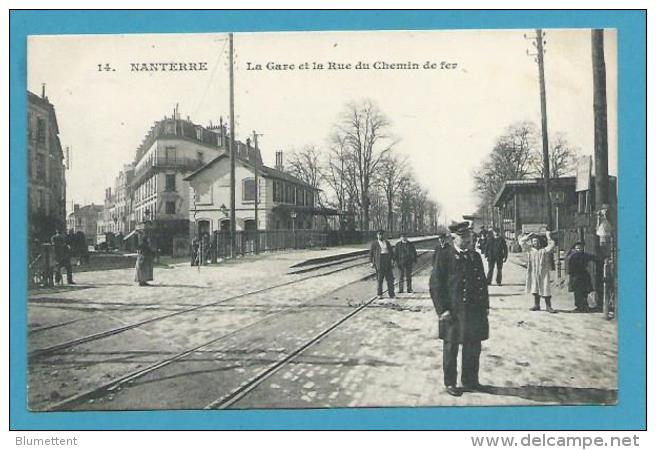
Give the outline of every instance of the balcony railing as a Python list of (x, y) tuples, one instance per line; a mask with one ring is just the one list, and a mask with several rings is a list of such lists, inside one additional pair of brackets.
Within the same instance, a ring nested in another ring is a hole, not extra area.
[(151, 162), (144, 165), (135, 170), (135, 174), (132, 182), (133, 186), (139, 184), (146, 175), (150, 173), (155, 169), (171, 169), (179, 171), (186, 171), (188, 172), (196, 170), (204, 165), (205, 162), (197, 159), (184, 157), (168, 158), (164, 156), (158, 156), (157, 158), (153, 158)]

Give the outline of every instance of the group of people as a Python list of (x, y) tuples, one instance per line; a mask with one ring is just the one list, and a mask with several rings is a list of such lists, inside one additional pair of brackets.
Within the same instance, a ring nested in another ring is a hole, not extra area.
[(417, 260), (417, 253), (414, 244), (408, 240), (405, 234), (401, 233), (400, 238), (394, 246), (385, 238), (383, 230), (377, 230), (377, 240), (371, 243), (369, 254), (372, 267), (376, 270), (377, 288), (377, 296), (382, 299), (383, 293), (383, 282), (386, 281), (387, 285), (387, 293), (390, 298), (395, 298), (395, 288), (394, 281), (393, 266), (396, 265), (399, 272), (399, 293), (403, 293), (407, 282), (407, 293), (413, 293), (412, 276), (413, 268)]
[[(479, 364), (482, 342), (489, 338), (489, 325), (488, 318), (490, 305), (488, 287), (491, 283), (496, 269), (496, 284), (501, 286), (503, 264), (508, 258), (508, 248), (505, 240), (497, 230), (486, 231), (483, 227), (479, 234), (474, 233), (468, 221), (449, 225), (449, 233), (440, 233), (433, 257), (433, 265), (429, 283), (430, 294), (438, 317), (439, 337), (443, 342), (443, 371), (445, 390), (449, 395), (460, 396), (465, 392), (484, 392), (488, 389), (479, 381)], [(533, 296), (534, 303), (530, 311), (540, 311), (542, 299), (549, 313), (555, 312), (551, 303), (551, 260), (555, 245), (550, 232), (545, 231), (546, 243), (541, 235), (530, 233), (521, 235), (517, 241), (526, 249), (527, 261), (525, 290)], [(387, 281), (387, 289), (390, 297), (394, 298), (393, 262), (398, 266), (400, 276), (399, 291), (403, 293), (403, 280), (407, 280), (408, 292), (412, 292), (412, 268), (417, 259), (415, 246), (403, 235), (394, 247), (385, 239), (381, 229), (370, 248), (370, 257), (377, 274), (377, 295), (382, 296), (383, 279)], [(594, 289), (587, 268), (588, 263), (596, 260), (595, 256), (585, 252), (583, 243), (576, 242), (566, 256), (569, 278), (569, 290), (574, 293), (576, 312), (589, 311), (587, 296)], [(458, 374), (457, 361), (461, 346), (461, 388), (457, 382)], [(483, 256), (487, 261), (487, 273), (484, 267)]]

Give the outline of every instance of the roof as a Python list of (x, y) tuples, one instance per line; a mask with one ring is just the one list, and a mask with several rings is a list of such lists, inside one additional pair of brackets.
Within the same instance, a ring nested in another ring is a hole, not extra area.
[[(508, 197), (517, 189), (529, 187), (537, 187), (543, 185), (543, 178), (526, 178), (528, 179), (514, 180), (509, 180), (504, 182), (501, 188), (495, 197), (494, 206), (500, 206), (501, 202)], [(576, 182), (576, 177), (560, 177), (549, 179), (551, 185), (554, 186), (565, 187), (570, 185), (575, 186)]]
[[(258, 167), (260, 175), (266, 178), (272, 178), (286, 181), (300, 185), (313, 190), (319, 191), (319, 189), (304, 181), (292, 175), (264, 165)], [(187, 181), (191, 180), (199, 174), (212, 166), (220, 160), (229, 156), (228, 153), (223, 153), (212, 160), (183, 179)], [(254, 169), (254, 165), (248, 160), (239, 156), (235, 159), (242, 164), (253, 169)]]
[(59, 134), (58, 124), (55, 109), (53, 104), (49, 102), (48, 96), (44, 98), (33, 93), (28, 90), (27, 92), (28, 96), (28, 103), (35, 104), (48, 110), (52, 117), (51, 118), (54, 123), (55, 134)]
[(69, 217), (75, 216), (78, 215), (86, 215), (95, 213), (97, 214), (102, 212), (104, 208), (102, 205), (97, 205), (91, 204), (93, 205), (86, 205), (81, 207), (76, 211), (71, 212), (68, 216)]

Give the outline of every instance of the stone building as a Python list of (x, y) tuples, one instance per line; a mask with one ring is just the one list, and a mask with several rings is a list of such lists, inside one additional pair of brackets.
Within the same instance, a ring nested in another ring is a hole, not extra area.
[(28, 100), (27, 104), (28, 114), (27, 122), (28, 140), (28, 217), (31, 237), (46, 242), (55, 232), (57, 228), (63, 229), (66, 224), (66, 188), (64, 156), (59, 136), (59, 131), (55, 109), (53, 105), (46, 96), (44, 87), (41, 96), (28, 91)]
[(97, 240), (97, 225), (98, 219), (102, 216), (104, 208), (102, 205), (96, 205), (92, 204), (81, 207), (79, 204), (75, 204), (72, 212), (68, 215), (67, 222), (67, 230), (74, 232), (72, 233), (83, 232), (86, 239), (87, 245), (95, 245)]
[(224, 125), (214, 128), (206, 128), (193, 123), (188, 119), (183, 121), (176, 112), (171, 118), (166, 118), (155, 123), (146, 136), (136, 152), (131, 185), (133, 202), (131, 213), (138, 229), (148, 227), (152, 238), (156, 240), (156, 245), (162, 254), (171, 254), (174, 236), (188, 237), (189, 225), (189, 185), (185, 177), (226, 151), (226, 134)]

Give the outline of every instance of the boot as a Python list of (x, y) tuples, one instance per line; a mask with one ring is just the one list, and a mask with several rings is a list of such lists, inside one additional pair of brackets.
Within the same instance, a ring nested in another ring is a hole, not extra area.
[(534, 295), (534, 305), (531, 309), (530, 307), (530, 311), (538, 311), (541, 309), (540, 304), (540, 297), (536, 295)]
[(556, 312), (551, 306), (551, 297), (545, 297), (546, 308), (549, 313), (556, 313)]

